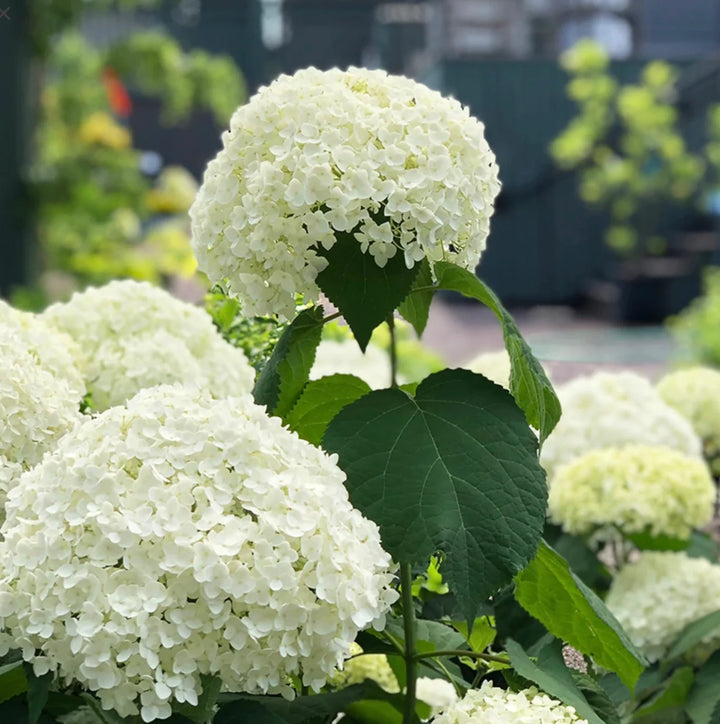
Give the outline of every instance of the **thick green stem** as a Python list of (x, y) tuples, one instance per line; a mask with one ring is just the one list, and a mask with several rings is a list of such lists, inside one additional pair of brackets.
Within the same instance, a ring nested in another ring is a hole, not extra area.
[(405, 643), (404, 656), (406, 671), (406, 692), (403, 724), (412, 724), (416, 721), (415, 712), (417, 668), (417, 659), (414, 611), (412, 593), (412, 577), (411, 564), (407, 563), (400, 564), (402, 605), (404, 625)]
[(454, 650), (438, 650), (416, 653), (414, 659), (419, 660), (427, 658), (446, 657), (465, 657), (478, 659), (500, 663), (510, 663), (509, 657), (505, 655), (488, 654), (480, 652), (476, 652), (469, 650), (458, 649)]
[(396, 337), (394, 317), (391, 313), (387, 320), (390, 334), (390, 346), (389, 350), (391, 367), (391, 375), (390, 388), (398, 388), (397, 379), (397, 360)]

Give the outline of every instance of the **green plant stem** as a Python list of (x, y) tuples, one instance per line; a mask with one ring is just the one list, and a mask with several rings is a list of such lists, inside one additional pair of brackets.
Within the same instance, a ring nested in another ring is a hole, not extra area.
[(416, 684), (417, 674), (417, 663), (419, 656), (416, 650), (415, 622), (412, 592), (412, 575), (411, 564), (407, 563), (400, 564), (401, 583), (402, 605), (404, 625), (405, 643), (404, 657), (406, 670), (406, 693), (403, 720), (403, 724), (412, 724), (415, 720)]
[(322, 324), (325, 324), (329, 322), (342, 316), (342, 313), (338, 311), (323, 318), (322, 320)]
[(490, 654), (468, 650), (457, 649), (455, 650), (437, 650), (425, 652), (420, 652), (415, 654), (415, 659), (418, 660), (429, 658), (442, 657), (461, 657), (474, 658), (493, 662), (509, 664), (510, 660), (507, 656)]
[(390, 346), (389, 350), (391, 367), (391, 375), (390, 388), (398, 388), (397, 379), (397, 360), (396, 337), (394, 317), (391, 313), (387, 320), (390, 334)]

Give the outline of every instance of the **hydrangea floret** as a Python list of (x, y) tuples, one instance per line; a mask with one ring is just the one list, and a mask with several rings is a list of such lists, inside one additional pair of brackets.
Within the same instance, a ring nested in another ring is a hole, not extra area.
[(82, 351), (80, 362), (94, 410), (103, 410), (126, 401), (141, 389), (164, 383), (189, 383), (201, 386), (217, 397), (243, 395), (252, 389), (255, 374), (242, 352), (225, 341), (215, 327), (210, 316), (202, 309), (174, 297), (169, 293), (146, 282), (122, 280), (74, 294), (68, 302), (51, 305), (42, 315), (48, 322), (71, 336)]
[(294, 313), (297, 293), (307, 302), (318, 300), (317, 274), (328, 264), (319, 251), (332, 248), (340, 235), (348, 235), (382, 268), (395, 254), (402, 254), (408, 269), (424, 259), (449, 261), (474, 270), (485, 247), (494, 200), (500, 189), (496, 160), (484, 137), (484, 126), (459, 103), (407, 78), (359, 68), (323, 71), (308, 67), (290, 76), (282, 75), (236, 111), (223, 138), (223, 148), (209, 164), (191, 212), (193, 246), (201, 271), (242, 300), (247, 316), (277, 314), (286, 319)]
[(86, 393), (85, 381), (78, 365), (80, 351), (73, 339), (67, 334), (57, 329), (40, 315), (18, 310), (0, 299), (0, 323), (9, 327), (18, 335), (19, 342), (35, 359), (40, 366), (55, 376), (59, 383), (68, 387), (71, 394), (76, 395), (78, 406)]
[(588, 724), (586, 720), (580, 717), (573, 707), (565, 705), (532, 687), (514, 692), (497, 687), (485, 680), (479, 689), (472, 689), (459, 701), (433, 720), (434, 724), (540, 724)]
[[(73, 428), (81, 418), (79, 391), (76, 386), (77, 380), (69, 379), (46, 366), (32, 340), (29, 344), (27, 331), (13, 323), (0, 322), (0, 357), (2, 368), (0, 379), (0, 496), (0, 520), (3, 516), (2, 509), (7, 491), (15, 484), (20, 473), (38, 463), (45, 452), (53, 448), (60, 437)], [(54, 338), (50, 334), (43, 355), (53, 348)]]
[(666, 446), (698, 458), (702, 456), (702, 444), (689, 422), (664, 401), (647, 378), (632, 372), (599, 372), (590, 376), (577, 378), (556, 388), (563, 412), (559, 423), (543, 445), (540, 460), (551, 481), (559, 466), (594, 449), (639, 444)]
[[(703, 558), (691, 558), (683, 552), (644, 551), (636, 561), (623, 568), (614, 579), (605, 603), (624, 628), (634, 645), (652, 662), (662, 658), (684, 628), (694, 621), (717, 610), (720, 599), (720, 567)], [(702, 640), (698, 653), (706, 655), (720, 646), (720, 631), (716, 630), (708, 633)]]
[(700, 528), (713, 519), (715, 488), (709, 469), (703, 461), (670, 448), (642, 445), (630, 445), (623, 448), (606, 448), (592, 451), (559, 468), (551, 482), (549, 498), (549, 512), (553, 521), (562, 525), (563, 529), (572, 534), (589, 534), (612, 525), (624, 534), (647, 532), (656, 536), (687, 539), (694, 528)]
[(690, 421), (699, 437), (703, 440), (705, 455), (716, 475), (720, 475), (720, 371), (711, 368), (698, 366), (670, 372), (657, 382), (657, 389), (665, 402)]
[(97, 695), (103, 707), (126, 717), (140, 713), (145, 722), (170, 717), (172, 701), (197, 704), (202, 674), (215, 675), (232, 691), (292, 694), (289, 677), (296, 674), (307, 687), (318, 689), (347, 656), (359, 629), (372, 625), (382, 629), (385, 614), (397, 597), (390, 557), (381, 547), (378, 528), (351, 506), (335, 459), (291, 433), (247, 396), (216, 400), (203, 391), (176, 385), (143, 390), (126, 404), (85, 419), (38, 465), (23, 475), (9, 496), (0, 553), (0, 652), (22, 644), (22, 655), (38, 676), (52, 670), (66, 683), (76, 682)]

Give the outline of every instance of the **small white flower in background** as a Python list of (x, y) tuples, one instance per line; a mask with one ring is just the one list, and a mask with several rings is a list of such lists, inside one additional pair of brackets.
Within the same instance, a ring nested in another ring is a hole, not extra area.
[[(20, 473), (38, 463), (46, 451), (53, 449), (60, 437), (73, 428), (80, 419), (81, 390), (77, 388), (78, 381), (66, 369), (60, 372), (49, 367), (37, 351), (36, 338), (29, 340), (26, 329), (0, 321), (0, 428), (0, 520), (4, 515), (2, 510), (7, 492), (14, 486)], [(49, 333), (43, 356), (56, 348), (58, 352), (58, 360), (62, 358), (63, 345), (56, 346), (56, 338)], [(42, 330), (32, 327), (32, 334)]]
[(649, 380), (633, 372), (600, 372), (590, 376), (577, 378), (556, 388), (562, 407), (562, 416), (556, 427), (543, 445), (540, 460), (551, 481), (560, 466), (592, 450), (607, 447), (619, 447), (631, 444), (655, 445), (669, 447), (699, 459), (702, 455), (702, 444), (689, 422), (664, 402)]
[(42, 368), (51, 373), (75, 395), (79, 406), (86, 392), (86, 386), (77, 361), (81, 352), (72, 338), (49, 323), (40, 315), (18, 310), (0, 299), (0, 323), (13, 329), (18, 335), (22, 344)]
[(388, 607), (397, 599), (390, 557), (381, 547), (378, 528), (351, 506), (336, 459), (295, 436), (248, 397), (216, 400), (201, 391), (177, 385), (143, 390), (126, 404), (85, 419), (37, 466), (22, 476), (9, 495), (0, 553), (0, 652), (22, 641), (24, 659), (32, 663), (37, 674), (54, 670), (64, 682), (76, 681), (97, 695), (103, 706), (127, 717), (141, 712), (144, 722), (170, 717), (172, 701), (197, 703), (201, 674), (217, 675), (231, 691), (290, 694), (289, 675), (300, 675), (305, 685), (318, 690), (347, 655), (359, 630), (371, 625), (382, 628)]
[[(683, 629), (692, 622), (717, 610), (720, 599), (720, 567), (703, 558), (692, 558), (681, 552), (644, 551), (638, 560), (624, 567), (614, 578), (606, 600), (607, 606), (620, 622), (635, 646), (652, 662), (661, 659)], [(705, 636), (696, 653), (705, 656), (720, 646), (720, 629)]]
[(223, 148), (208, 166), (196, 200), (190, 210), (193, 246), (201, 270), (214, 282), (224, 283), (230, 293), (241, 299), (247, 316), (275, 314), (288, 319), (295, 311), (297, 293), (308, 303), (319, 298), (316, 276), (328, 264), (316, 251), (333, 247), (338, 233), (348, 233), (380, 267), (400, 252), (409, 268), (424, 258), (432, 262), (444, 259), (474, 270), (485, 247), (494, 200), (500, 189), (496, 160), (484, 137), (484, 126), (460, 104), (412, 80), (376, 70), (358, 69), (321, 71), (311, 68), (277, 78), (236, 111), (223, 138)]
[(623, 448), (605, 448), (592, 451), (559, 468), (551, 481), (548, 506), (551, 519), (569, 533), (588, 534), (608, 526), (615, 526), (624, 534), (645, 532), (686, 540), (694, 528), (700, 528), (713, 519), (715, 488), (709, 469), (703, 461), (669, 448), (641, 445), (630, 445)]
[(586, 724), (587, 720), (581, 718), (573, 707), (565, 705), (532, 687), (518, 692), (514, 692), (496, 687), (486, 680), (479, 689), (472, 689), (459, 701), (433, 720), (434, 724)]
[(416, 682), (416, 698), (431, 707), (431, 717), (436, 716), (447, 709), (458, 701), (458, 698), (456, 690), (452, 683), (444, 679), (425, 677), (419, 677)]
[(252, 390), (254, 372), (242, 352), (225, 341), (215, 327), (210, 316), (202, 309), (177, 299), (165, 291), (145, 282), (122, 280), (74, 294), (68, 302), (51, 305), (43, 314), (44, 319), (73, 338), (82, 352), (80, 362), (94, 410), (102, 410), (124, 402), (142, 389), (165, 383), (192, 383), (204, 388), (217, 397), (240, 395)]
[(720, 475), (720, 371), (706, 367), (693, 367), (669, 373), (658, 381), (657, 390), (666, 402), (692, 423), (694, 430), (703, 440), (706, 454), (716, 475)]

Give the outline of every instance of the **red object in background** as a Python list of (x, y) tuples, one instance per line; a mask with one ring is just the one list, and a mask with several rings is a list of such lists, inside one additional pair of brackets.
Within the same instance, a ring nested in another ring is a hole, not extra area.
[(111, 68), (107, 68), (103, 70), (102, 78), (103, 83), (109, 102), (114, 113), (122, 117), (128, 117), (132, 110), (132, 101), (125, 87), (119, 78), (116, 72)]

